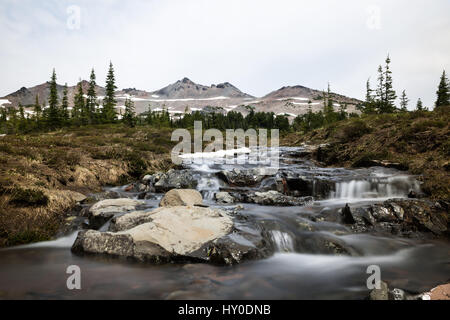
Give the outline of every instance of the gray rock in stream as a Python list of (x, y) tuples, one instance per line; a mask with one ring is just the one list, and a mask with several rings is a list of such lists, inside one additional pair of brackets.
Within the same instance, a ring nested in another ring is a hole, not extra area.
[(80, 232), (72, 248), (73, 253), (102, 254), (125, 258), (131, 258), (139, 261), (157, 263), (186, 262), (205, 262), (222, 265), (229, 265), (236, 264), (249, 259), (265, 258), (273, 253), (272, 247), (267, 245), (262, 234), (255, 232), (246, 232), (235, 228), (233, 220), (227, 213), (221, 210), (208, 208), (179, 206), (175, 207), (161, 208), (148, 212), (133, 212), (114, 219), (111, 224), (109, 233), (90, 230)]
[(351, 225), (352, 230), (357, 232), (378, 231), (391, 233), (396, 235), (407, 236), (419, 236), (423, 233), (427, 233), (436, 236), (449, 236), (449, 226), (448, 203), (444, 202), (433, 202), (428, 200), (408, 199), (391, 199), (382, 203), (354, 208), (347, 207), (342, 210), (343, 218), (343, 222)]
[(193, 176), (191, 170), (169, 170), (167, 173), (157, 174), (150, 180), (154, 180), (154, 187), (156, 192), (160, 193), (169, 191), (173, 189), (195, 189), (198, 184), (197, 180)]
[(284, 171), (286, 172), (281, 172), (280, 176), (284, 182), (285, 186), (285, 193), (294, 195), (299, 196), (312, 196), (316, 198), (327, 198), (335, 188), (335, 181), (331, 179), (327, 180), (323, 178), (319, 179), (313, 176), (305, 176), (298, 173), (289, 171)]
[(226, 192), (219, 192), (215, 194), (215, 200), (219, 203), (227, 204), (231, 204), (235, 202), (235, 199), (230, 193)]
[(253, 203), (261, 205), (274, 206), (303, 206), (313, 201), (313, 197), (297, 197), (287, 196), (277, 191), (272, 190), (265, 192), (254, 192), (246, 194), (242, 194), (240, 197), (240, 201), (247, 203)]
[(224, 170), (217, 173), (218, 177), (227, 183), (231, 186), (243, 187), (250, 186), (254, 186), (258, 184), (265, 178), (269, 176), (273, 176), (276, 174), (276, 170), (268, 168), (239, 169), (235, 168), (230, 171)]

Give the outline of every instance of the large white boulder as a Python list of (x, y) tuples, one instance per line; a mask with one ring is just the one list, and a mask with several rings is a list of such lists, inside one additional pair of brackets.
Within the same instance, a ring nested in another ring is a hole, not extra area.
[(192, 261), (209, 260), (209, 250), (199, 250), (206, 245), (231, 233), (233, 228), (233, 222), (230, 216), (222, 210), (208, 208), (177, 206), (179, 207), (161, 208), (148, 212), (133, 212), (117, 218), (112, 222), (111, 229), (119, 232), (102, 232), (91, 230), (80, 232), (72, 248), (74, 252), (105, 254), (116, 256), (131, 257), (141, 261), (164, 262), (184, 260)]

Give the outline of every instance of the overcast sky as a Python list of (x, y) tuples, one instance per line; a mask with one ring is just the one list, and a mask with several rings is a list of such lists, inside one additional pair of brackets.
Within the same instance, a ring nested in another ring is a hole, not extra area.
[(297, 1), (229, 0), (155, 0), (151, 1), (93, 0), (0, 0), (0, 36), (2, 43), (0, 50), (0, 96), (6, 95), (24, 86), (29, 87), (49, 80), (52, 68), (56, 68), (59, 83), (75, 84), (79, 78), (88, 78), (90, 68), (95, 67), (99, 84), (103, 86), (109, 60), (115, 64), (118, 88), (132, 87), (153, 91), (184, 77), (205, 85), (228, 81), (247, 93), (257, 96), (264, 95), (283, 86), (299, 84), (316, 89), (325, 89), (329, 80), (333, 91), (357, 98), (364, 98), (366, 80), (370, 76), (375, 87), (377, 67), (390, 52), (395, 88), (399, 94), (405, 88), (413, 103), (421, 96), (426, 105), (433, 105), (435, 93), (443, 68), (450, 70), (450, 0), (397, 0), (393, 1), (331, 0)]

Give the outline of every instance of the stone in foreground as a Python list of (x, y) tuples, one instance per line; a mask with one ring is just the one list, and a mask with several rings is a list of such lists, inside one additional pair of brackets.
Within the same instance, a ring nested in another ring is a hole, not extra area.
[(262, 237), (247, 238), (243, 235), (235, 232), (232, 218), (221, 210), (199, 207), (177, 206), (179, 207), (159, 208), (150, 212), (134, 212), (115, 219), (112, 223), (110, 229), (117, 232), (102, 232), (91, 230), (80, 232), (72, 248), (74, 253), (103, 254), (119, 257), (130, 258), (140, 261), (155, 263), (186, 262), (206, 262), (229, 265), (238, 263), (246, 259), (262, 258), (272, 253), (262, 249), (264, 246)]

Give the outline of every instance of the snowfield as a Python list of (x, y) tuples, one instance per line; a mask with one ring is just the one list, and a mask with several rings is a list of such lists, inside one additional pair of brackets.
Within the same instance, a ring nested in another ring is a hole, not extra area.
[[(199, 101), (206, 101), (225, 100), (230, 99), (229, 97), (221, 96), (209, 98), (192, 98), (174, 99), (151, 99), (131, 97), (131, 99), (129, 95), (124, 95), (126, 96), (116, 96), (116, 99), (125, 99), (129, 98), (133, 101), (138, 101), (159, 102), (178, 102)], [(156, 98), (154, 97), (156, 96), (152, 95), (153, 98)]]
[(3, 107), (4, 104), (10, 104), (11, 102), (7, 99), (0, 99), (0, 107)]
[(276, 115), (279, 116), (286, 116), (287, 115), (288, 116), (297, 117), (297, 115), (292, 113), (280, 113)]
[(276, 100), (279, 101), (283, 101), (292, 100), (296, 100), (309, 101), (310, 99), (302, 97), (289, 97), (285, 98), (281, 98)]

